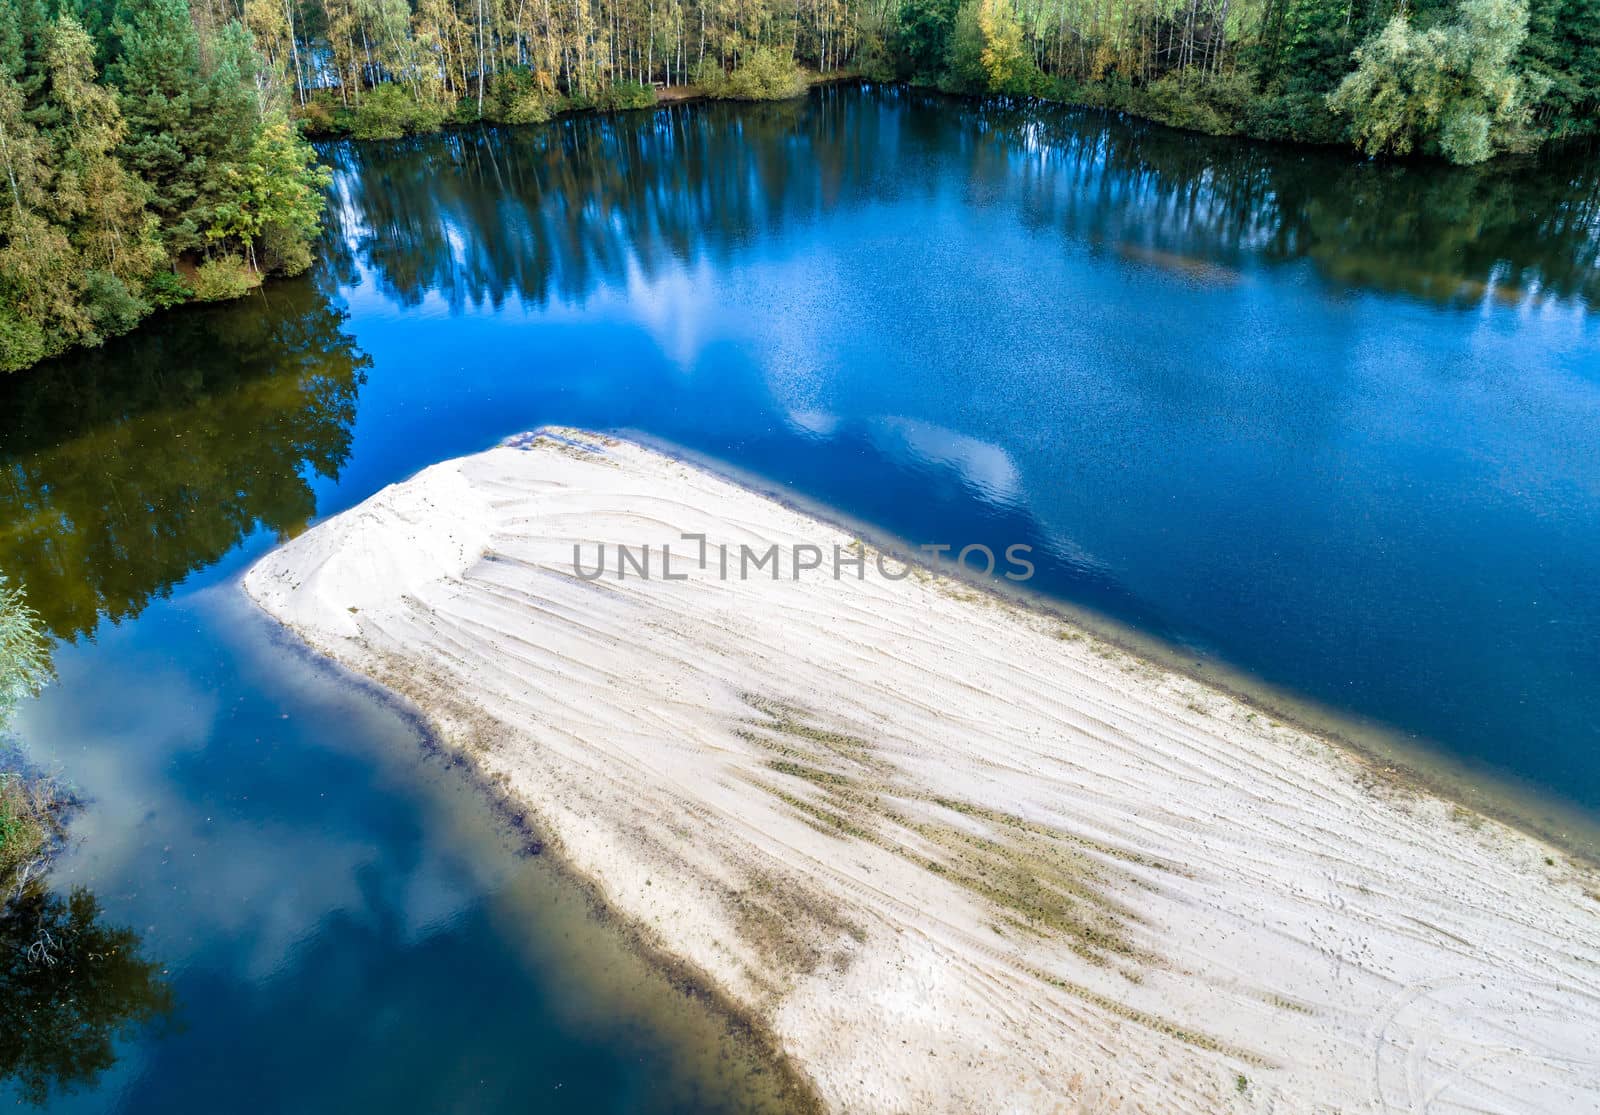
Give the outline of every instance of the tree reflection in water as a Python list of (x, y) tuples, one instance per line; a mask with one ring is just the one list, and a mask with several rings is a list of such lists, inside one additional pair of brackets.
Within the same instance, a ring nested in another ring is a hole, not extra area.
[(369, 362), (343, 328), (345, 317), (310, 280), (282, 283), (238, 306), (181, 309), (111, 346), (42, 365), (23, 375), (0, 378), (0, 567), (22, 584), (50, 632), (68, 640), (93, 633), (102, 616), (116, 622), (132, 616), (191, 572), (216, 561), (259, 524), (287, 538), (303, 528), (316, 511), (307, 473), (336, 478), (348, 457), (357, 399)]
[(80, 887), (64, 897), (34, 885), (0, 911), (0, 1080), (12, 1082), (23, 1101), (42, 1106), (54, 1093), (92, 1085), (117, 1059), (116, 1043), (155, 1021), (169, 1019), (175, 1002), (158, 964), (141, 956), (139, 936), (133, 930), (105, 925), (96, 897)]
[(970, 200), (1013, 207), (1032, 227), (1056, 229), (1068, 243), (1201, 277), (1305, 261), (1336, 286), (1400, 293), (1445, 304), (1560, 297), (1600, 305), (1600, 178), (1585, 152), (1569, 150), (1469, 167), (1371, 162), (1345, 152), (1203, 137), (1083, 110), (962, 100), (898, 89), (824, 88), (800, 102), (752, 107), (686, 106), (608, 117), (579, 117), (536, 128), (481, 128), (389, 143), (333, 146), (325, 155), (336, 171), (327, 252), (344, 274), (363, 266), (389, 298), (411, 307), (435, 296), (457, 312), (464, 307), (577, 300), (636, 271), (650, 280), (666, 265), (727, 261), (760, 235), (774, 234), (828, 213), (957, 188)]

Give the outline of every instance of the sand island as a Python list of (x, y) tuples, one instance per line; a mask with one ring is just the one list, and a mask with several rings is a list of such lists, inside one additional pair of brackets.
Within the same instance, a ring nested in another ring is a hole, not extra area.
[[(1576, 1111), (1600, 1108), (1600, 888), (1591, 872), (1528, 836), (1419, 790), (1381, 780), (1364, 760), (1200, 682), (1133, 656), (1071, 625), (921, 568), (899, 579), (833, 568), (835, 554), (877, 556), (850, 534), (659, 451), (577, 430), (545, 430), (484, 453), (435, 465), (289, 542), (247, 573), (246, 592), (314, 649), (411, 701), (441, 736), (526, 807), (539, 833), (651, 947), (702, 973), (770, 1033), (827, 1108), (845, 1111)], [(759, 552), (817, 547), (819, 568), (724, 577), (685, 535)], [(616, 546), (658, 555), (650, 576), (616, 573)], [(662, 544), (672, 545), (671, 579), (659, 565)]]

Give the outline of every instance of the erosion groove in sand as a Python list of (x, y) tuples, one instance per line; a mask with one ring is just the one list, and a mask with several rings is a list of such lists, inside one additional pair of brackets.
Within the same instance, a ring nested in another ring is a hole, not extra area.
[[(1600, 1103), (1600, 884), (1538, 841), (1436, 798), (1374, 781), (1358, 759), (1191, 679), (1155, 668), (1061, 623), (934, 576), (834, 580), (830, 570), (726, 580), (695, 566), (684, 532), (731, 544), (864, 548), (851, 536), (704, 471), (629, 442), (555, 429), (427, 470), (295, 539), (249, 571), (246, 591), (320, 651), (403, 692), (456, 744), (527, 805), (543, 834), (658, 948), (700, 969), (767, 1025), (830, 1106), (849, 1111), (1261, 1110), (1596, 1110)], [(588, 567), (597, 545), (673, 545), (683, 580), (575, 576), (572, 547), (581, 542)]]

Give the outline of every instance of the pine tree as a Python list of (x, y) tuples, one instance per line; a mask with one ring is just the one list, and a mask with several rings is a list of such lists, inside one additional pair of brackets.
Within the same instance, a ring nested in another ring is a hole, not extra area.
[(49, 19), (44, 0), (0, 0), (0, 65), (7, 69), (21, 89), (26, 107), (36, 108), (40, 88), (44, 82), (46, 41), (49, 28)]
[(258, 112), (253, 89), (254, 65), (240, 61), (249, 44), (226, 36), (218, 46), (218, 63), (210, 74), (203, 68), (200, 37), (191, 21), (188, 0), (142, 0), (133, 20), (117, 26), (123, 52), (114, 74), (129, 134), (120, 151), (127, 167), (150, 187), (149, 207), (159, 217), (162, 240), (171, 255), (200, 250), (205, 245), (204, 230), (211, 224), (229, 164), (240, 161), (252, 142)]
[(71, 15), (63, 15), (52, 31), (48, 54), (49, 98), (57, 106), (59, 121), (52, 133), (56, 162), (56, 220), (75, 229), (74, 239), (89, 264), (131, 276), (149, 272), (149, 250), (139, 244), (146, 223), (143, 192), (137, 180), (128, 174), (113, 154), (127, 133), (114, 92), (97, 83), (93, 58), (94, 46), (86, 30)]
[(55, 152), (54, 219), (67, 230), (70, 241), (88, 272), (88, 311), (100, 335), (125, 332), (150, 310), (134, 291), (165, 261), (148, 217), (142, 185), (128, 173), (114, 154), (126, 131), (114, 93), (96, 82), (92, 41), (83, 27), (69, 15), (62, 15), (51, 33), (48, 51), (49, 99), (58, 109), (58, 123), (51, 135)]

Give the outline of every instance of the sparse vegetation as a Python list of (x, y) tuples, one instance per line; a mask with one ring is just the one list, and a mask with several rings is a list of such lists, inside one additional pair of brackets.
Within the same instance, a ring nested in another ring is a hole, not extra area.
[[(867, 740), (815, 724), (801, 708), (748, 693), (744, 700), (762, 715), (746, 722), (743, 738), (773, 755), (765, 767), (780, 778), (751, 780), (816, 830), (832, 837), (868, 842), (945, 879), (982, 900), (994, 913), (998, 930), (1060, 938), (1073, 951), (1097, 963), (1142, 957), (1125, 932), (1136, 916), (1109, 894), (1114, 885), (1140, 885), (1133, 875), (1115, 868), (1118, 861), (1158, 870), (1167, 868), (1083, 837), (965, 802), (920, 794), (895, 780), (892, 765), (879, 757)], [(980, 833), (947, 817), (952, 813), (989, 830)]]
[(740, 936), (763, 956), (766, 971), (778, 976), (809, 973), (829, 959), (837, 970), (849, 964), (848, 941), (860, 942), (865, 939), (864, 929), (843, 917), (837, 909), (820, 895), (788, 879), (753, 870), (746, 875), (743, 887), (726, 895), (735, 912), (735, 922)]
[(52, 779), (29, 769), (15, 748), (0, 756), (0, 904), (13, 900), (31, 882), (40, 876), (48, 862), (50, 850), (60, 836), (64, 801)]
[[(13, 744), (0, 753), (0, 902), (7, 902), (20, 893), (28, 881), (39, 876), (60, 830), (60, 815), (65, 800), (50, 779), (31, 769)], [(35, 613), (28, 607), (23, 591), (0, 576), (0, 742), (6, 734), (17, 702), (38, 692), (50, 674), (47, 646)]]

